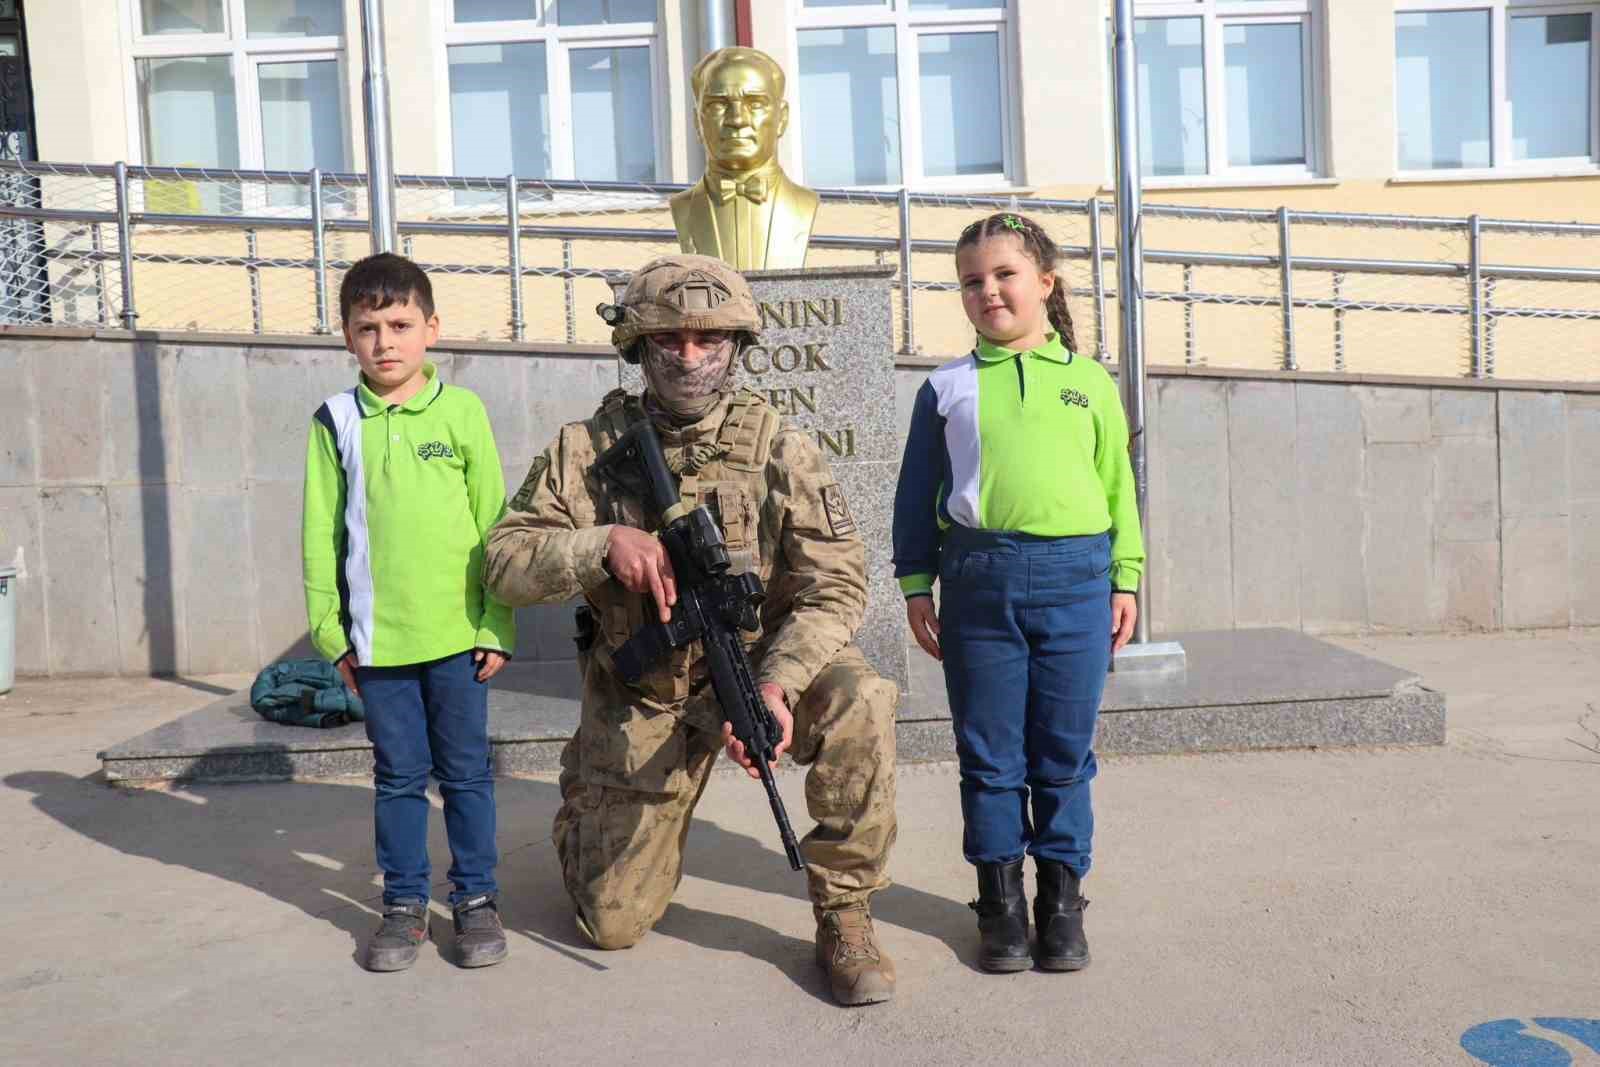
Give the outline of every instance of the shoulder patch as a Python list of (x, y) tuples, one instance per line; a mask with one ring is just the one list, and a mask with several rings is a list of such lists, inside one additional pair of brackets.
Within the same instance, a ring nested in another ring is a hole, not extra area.
[(534, 458), (527, 475), (508, 506), (510, 511), (526, 511), (534, 496), (549, 465), (549, 459), (542, 454)]
[(856, 532), (857, 527), (846, 502), (842, 487), (836, 483), (829, 483), (821, 488), (823, 506), (832, 532), (835, 537), (844, 537)]

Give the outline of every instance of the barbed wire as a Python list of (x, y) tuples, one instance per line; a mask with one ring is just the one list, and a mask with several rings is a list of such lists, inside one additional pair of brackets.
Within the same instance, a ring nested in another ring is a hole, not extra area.
[[(1146, 329), (1149, 362), (1202, 366), (1543, 379), (1600, 380), (1600, 271), (1590, 267), (1600, 224), (1145, 204), (1144, 213)], [(0, 324), (116, 328), (132, 319), (140, 328), (256, 333), (327, 333), (338, 326), (335, 293), (344, 269), (369, 251), (366, 177), (361, 174), (7, 161), (0, 164)], [(641, 262), (678, 247), (668, 199), (685, 185), (404, 174), (396, 178), (395, 205), (404, 249), (433, 275), (448, 339), (604, 344), (605, 332), (586, 311)], [(895, 345), (903, 353), (950, 357), (970, 348), (972, 331), (954, 296), (954, 237), (977, 215), (1009, 209), (1036, 217), (1057, 242), (1081, 348), (1106, 361), (1117, 360), (1116, 210), (1109, 201), (823, 189), (807, 266), (886, 265), (895, 268)], [(512, 205), (519, 233), (512, 256)]]

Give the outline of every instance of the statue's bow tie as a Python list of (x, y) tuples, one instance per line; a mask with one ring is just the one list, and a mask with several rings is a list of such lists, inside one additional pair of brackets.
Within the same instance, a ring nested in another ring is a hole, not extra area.
[(766, 199), (768, 191), (764, 179), (758, 175), (742, 181), (724, 178), (718, 180), (715, 188), (717, 203), (725, 203), (737, 194), (755, 203), (762, 203)]

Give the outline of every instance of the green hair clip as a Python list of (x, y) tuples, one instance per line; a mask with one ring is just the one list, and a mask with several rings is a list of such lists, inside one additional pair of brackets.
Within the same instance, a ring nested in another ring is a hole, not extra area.
[(1004, 226), (1015, 231), (1023, 231), (1025, 228), (1021, 220), (1016, 215), (1008, 214), (1002, 217), (1001, 222)]

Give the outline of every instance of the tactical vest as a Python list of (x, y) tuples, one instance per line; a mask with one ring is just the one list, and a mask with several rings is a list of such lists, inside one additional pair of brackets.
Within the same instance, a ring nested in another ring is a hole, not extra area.
[[(781, 414), (758, 394), (740, 389), (728, 396), (724, 417), (714, 439), (678, 446), (663, 433), (663, 445), (669, 469), (679, 480), (680, 499), (688, 506), (706, 505), (723, 531), (735, 572), (753, 569), (765, 584), (770, 580), (776, 555), (777, 529), (763, 541), (760, 520), (767, 497), (765, 470), (781, 421)], [(612, 579), (588, 594), (598, 619), (598, 638), (609, 650), (618, 647), (642, 626), (655, 607), (649, 596), (630, 593)], [(585, 482), (597, 506), (597, 523), (619, 523), (654, 533), (659, 526), (643, 500), (643, 485), (621, 486), (590, 473)], [(694, 669), (701, 653), (697, 645), (672, 654), (664, 664), (641, 680), (637, 687), (652, 699), (665, 703), (682, 702), (697, 679)], [(646, 417), (640, 398), (619, 389), (607, 394), (594, 419), (596, 455), (611, 447), (633, 423)], [(745, 636), (751, 645), (760, 639), (760, 631)]]

